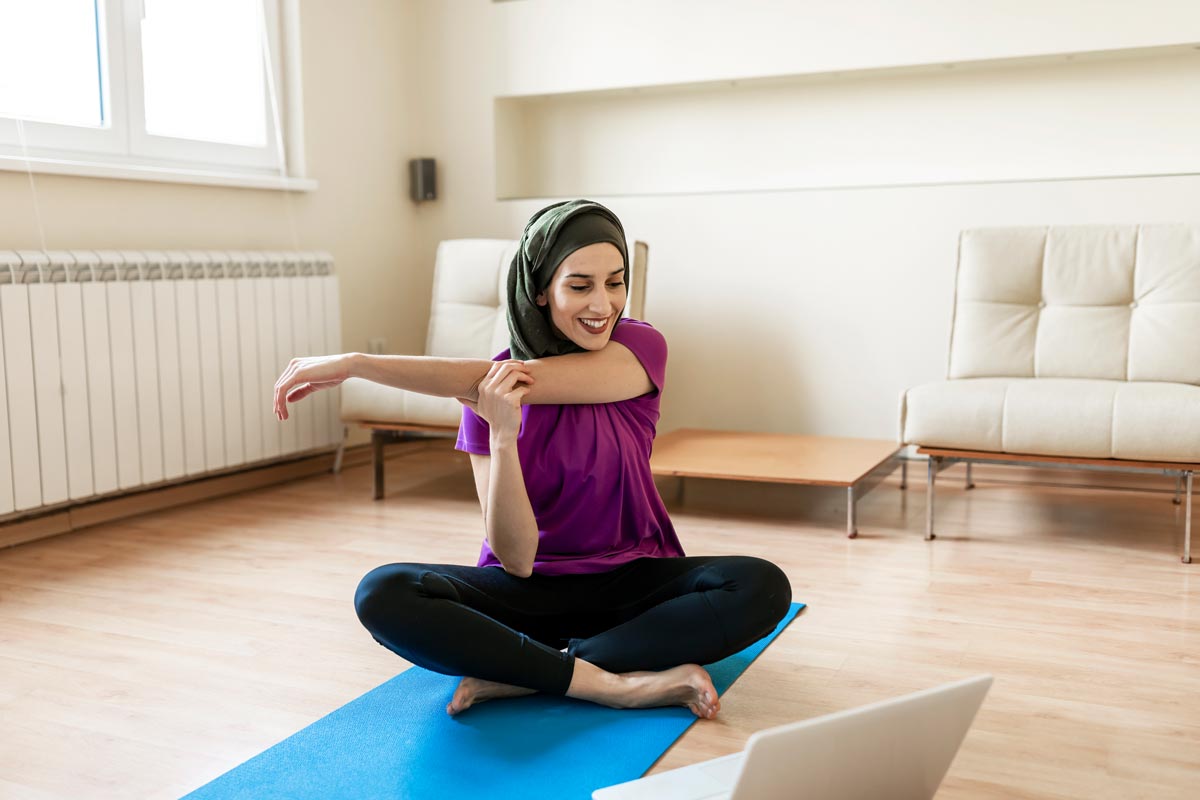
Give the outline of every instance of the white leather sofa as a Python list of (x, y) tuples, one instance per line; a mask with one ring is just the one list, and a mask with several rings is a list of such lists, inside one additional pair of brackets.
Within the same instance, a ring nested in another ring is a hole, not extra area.
[[(430, 318), (424, 355), (444, 357), (489, 359), (509, 346), (506, 313), (506, 285), (508, 269), (519, 243), (515, 240), (465, 239), (441, 241), (436, 256)], [(343, 384), (341, 394), (341, 421), (372, 429), (375, 499), (384, 497), (383, 449), (386, 442), (417, 432), (450, 435), (456, 431), (461, 417), (461, 405), (453, 398), (432, 397), (353, 378)], [(630, 262), (629, 295), (625, 316), (641, 319), (643, 315), (648, 248), (644, 242), (633, 242), (629, 247)]]
[(1060, 463), (1096, 468), (1157, 470), (1176, 475), (1176, 503), (1182, 482), (1187, 486), (1183, 562), (1189, 563), (1192, 472), (1200, 468), (1200, 225), (1145, 225), (1139, 226), (1026, 227), (967, 230), (961, 233), (947, 379), (911, 388), (901, 394), (900, 440), (929, 455), (926, 538), (933, 538), (933, 489), (937, 473), (952, 463), (986, 461)]

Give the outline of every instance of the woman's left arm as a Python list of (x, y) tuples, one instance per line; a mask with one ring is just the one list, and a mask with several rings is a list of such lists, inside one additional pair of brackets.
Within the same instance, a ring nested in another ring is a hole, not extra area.
[(629, 348), (619, 342), (609, 341), (601, 350), (541, 358), (524, 362), (533, 381), (524, 399), (524, 404), (592, 404), (617, 402), (641, 396), (655, 390), (654, 385), (642, 364)]

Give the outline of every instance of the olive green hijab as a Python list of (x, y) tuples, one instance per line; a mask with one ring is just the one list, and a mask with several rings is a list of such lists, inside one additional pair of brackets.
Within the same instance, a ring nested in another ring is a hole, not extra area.
[(581, 199), (556, 203), (535, 213), (526, 226), (509, 270), (507, 282), (508, 318), (511, 358), (523, 360), (582, 351), (581, 347), (557, 332), (551, 321), (549, 308), (537, 305), (536, 296), (546, 291), (557, 268), (571, 253), (590, 244), (612, 243), (621, 253), (626, 271), (629, 267), (627, 248), (623, 226), (614, 213), (599, 203)]

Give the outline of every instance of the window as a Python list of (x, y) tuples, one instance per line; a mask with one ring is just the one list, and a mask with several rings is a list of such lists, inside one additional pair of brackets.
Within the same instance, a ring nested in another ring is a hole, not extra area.
[(104, 123), (103, 89), (96, 3), (91, 0), (44, 0), (40, 2), (22, 2), (18, 0), (0, 0), (0, 110), (5, 114), (14, 112), (28, 119), (96, 127)]
[[(206, 174), (266, 179), (250, 185), (269, 185), (301, 173), (298, 141), (284, 142), (284, 130), (299, 130), (298, 67), (283, 81), (280, 13), (295, 14), (296, 0), (0, 0), (0, 168), (70, 172), (69, 167), (112, 168), (119, 177), (175, 175), (179, 181)], [(283, 99), (284, 88), (298, 101), (290, 109)]]

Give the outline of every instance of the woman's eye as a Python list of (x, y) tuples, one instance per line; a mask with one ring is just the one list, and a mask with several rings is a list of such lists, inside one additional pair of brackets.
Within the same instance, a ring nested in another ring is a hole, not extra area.
[(609, 288), (615, 289), (624, 286), (623, 281), (613, 282), (608, 284)]
[(577, 292), (581, 292), (586, 291), (590, 288), (585, 285), (581, 286), (577, 285), (573, 285), (569, 287), (569, 288)]

